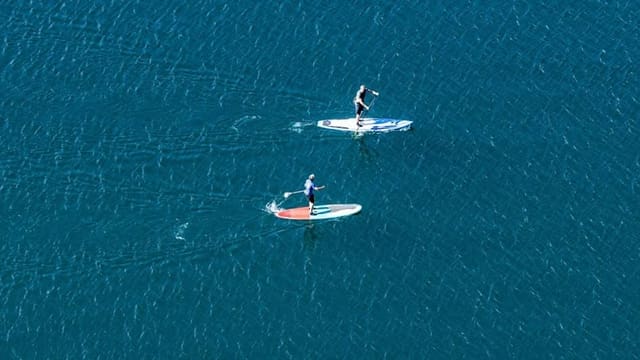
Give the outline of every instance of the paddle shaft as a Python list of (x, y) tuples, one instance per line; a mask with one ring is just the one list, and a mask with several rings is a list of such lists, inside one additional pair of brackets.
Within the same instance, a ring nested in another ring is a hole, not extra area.
[(377, 96), (374, 96), (374, 99), (373, 99), (368, 107), (368, 109), (364, 109), (361, 115), (361, 118), (363, 118), (366, 113), (371, 109), (374, 104), (376, 99), (377, 99)]
[[(305, 191), (306, 190), (300, 190), (296, 191), (290, 192), (285, 192), (284, 195), (285, 198), (287, 198), (291, 195), (301, 193)], [(326, 187), (325, 186), (325, 185), (314, 188), (317, 190), (320, 190)]]
[(285, 192), (284, 195), (285, 198), (287, 198), (291, 195), (301, 193), (305, 191), (306, 190), (300, 190), (296, 191), (290, 192)]

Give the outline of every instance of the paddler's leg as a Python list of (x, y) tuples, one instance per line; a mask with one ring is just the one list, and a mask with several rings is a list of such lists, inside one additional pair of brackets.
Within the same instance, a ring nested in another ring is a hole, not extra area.
[(354, 102), (356, 109), (356, 124), (359, 128), (361, 126), (360, 123), (360, 119), (363, 109), (362, 105), (356, 102)]
[(314, 195), (312, 194), (308, 197), (309, 201), (309, 214), (312, 215), (313, 215), (314, 203)]

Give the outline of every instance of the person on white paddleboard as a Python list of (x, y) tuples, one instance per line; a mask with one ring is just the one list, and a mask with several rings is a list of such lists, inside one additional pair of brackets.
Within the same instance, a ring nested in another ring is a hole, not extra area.
[(323, 189), (326, 186), (321, 186), (317, 187), (314, 182), (315, 176), (314, 174), (310, 174), (308, 178), (305, 182), (304, 189), (304, 193), (307, 198), (309, 202), (309, 211), (310, 215), (313, 215), (314, 204), (315, 200), (314, 195), (314, 191)]
[(361, 114), (364, 109), (369, 110), (369, 106), (365, 105), (365, 97), (368, 91), (374, 95), (374, 96), (378, 96), (380, 94), (376, 91), (371, 89), (366, 88), (364, 84), (359, 88), (353, 101), (355, 106), (356, 122), (357, 126), (361, 126), (360, 122), (360, 118)]

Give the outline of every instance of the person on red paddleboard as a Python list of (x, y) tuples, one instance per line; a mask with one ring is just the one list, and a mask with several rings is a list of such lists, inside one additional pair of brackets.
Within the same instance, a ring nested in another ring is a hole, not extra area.
[(305, 182), (304, 189), (304, 193), (307, 198), (309, 202), (309, 209), (310, 215), (313, 215), (314, 204), (315, 200), (314, 195), (314, 191), (323, 189), (325, 186), (316, 187), (314, 182), (315, 176), (314, 174), (310, 174), (308, 178)]
[(371, 89), (366, 88), (365, 85), (361, 85), (355, 96), (354, 101), (356, 116), (356, 122), (357, 126), (361, 126), (360, 122), (360, 118), (361, 114), (364, 109), (369, 110), (369, 106), (365, 105), (365, 97), (368, 91), (374, 95), (374, 96), (378, 96), (380, 94), (376, 91)]

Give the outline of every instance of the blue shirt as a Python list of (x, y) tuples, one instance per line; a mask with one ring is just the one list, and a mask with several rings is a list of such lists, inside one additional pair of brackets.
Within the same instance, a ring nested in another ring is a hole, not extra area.
[(313, 195), (313, 192), (315, 188), (315, 185), (312, 180), (308, 179), (307, 179), (304, 186), (305, 187), (304, 192), (305, 195), (308, 196)]

